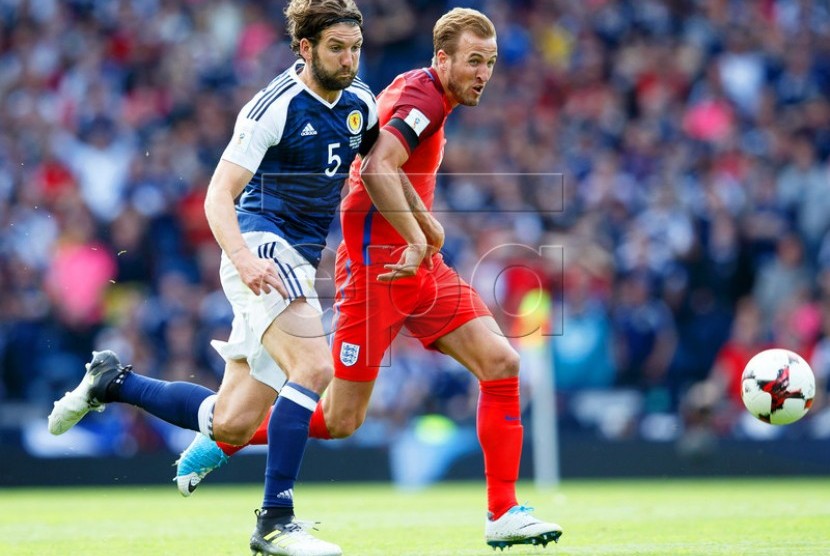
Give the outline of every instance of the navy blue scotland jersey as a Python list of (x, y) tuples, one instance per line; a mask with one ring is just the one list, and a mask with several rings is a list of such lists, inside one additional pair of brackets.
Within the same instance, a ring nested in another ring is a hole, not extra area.
[(241, 232), (262, 231), (273, 232), (283, 237), (314, 266), (318, 265), (330, 226), (341, 198), (341, 190), (351, 163), (367, 139), (376, 137), (378, 116), (375, 98), (368, 87), (357, 78), (333, 103), (329, 103), (309, 89), (298, 77), (304, 63), (299, 61), (273, 80), (244, 106), (238, 115), (232, 139), (222, 155), (223, 159), (246, 168), (254, 174), (238, 200), (237, 213)]

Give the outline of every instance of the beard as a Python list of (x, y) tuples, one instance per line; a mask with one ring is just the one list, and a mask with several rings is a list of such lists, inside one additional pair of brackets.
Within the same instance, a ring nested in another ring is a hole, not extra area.
[(350, 86), (353, 82), (356, 76), (356, 71), (351, 72), (347, 75), (340, 75), (341, 69), (334, 72), (329, 72), (323, 67), (317, 54), (316, 49), (312, 49), (312, 58), (310, 66), (311, 71), (314, 78), (320, 85), (324, 89), (332, 91), (341, 90)]
[(459, 82), (451, 71), (447, 86), (448, 90), (452, 93), (453, 97), (459, 100), (460, 104), (466, 106), (476, 106), (479, 104), (481, 96), (474, 95), (472, 91), (465, 91), (459, 84)]

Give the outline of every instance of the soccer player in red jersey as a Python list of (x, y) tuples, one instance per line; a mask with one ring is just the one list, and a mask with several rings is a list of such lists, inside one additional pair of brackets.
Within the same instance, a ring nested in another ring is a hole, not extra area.
[[(310, 436), (318, 438), (343, 438), (352, 434), (364, 421), (373, 387), (385, 354), (395, 336), (404, 326), (429, 349), (436, 349), (455, 358), (480, 380), (480, 393), (477, 414), (477, 432), (484, 455), (488, 508), (484, 540), (494, 548), (522, 544), (545, 544), (558, 539), (563, 530), (556, 524), (542, 522), (531, 515), (530, 508), (517, 504), (515, 486), (518, 476), (523, 434), (519, 396), (519, 359), (480, 297), (438, 254), (444, 239), (443, 228), (430, 212), (445, 142), (444, 121), (456, 105), (477, 106), (494, 69), (497, 55), (496, 33), (491, 20), (476, 10), (455, 8), (440, 18), (433, 29), (434, 55), (432, 66), (400, 74), (378, 97), (380, 135), (368, 155), (352, 164), (348, 194), (340, 207), (344, 240), (338, 248), (336, 267), (336, 324), (332, 346), (335, 366), (334, 379), (311, 417)], [(238, 448), (220, 445), (227, 454)], [(267, 435), (257, 435), (253, 441), (265, 441)]]

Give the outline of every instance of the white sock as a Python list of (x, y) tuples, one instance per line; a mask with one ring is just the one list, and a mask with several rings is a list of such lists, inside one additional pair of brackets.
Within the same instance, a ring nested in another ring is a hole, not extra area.
[(200, 432), (207, 436), (212, 440), (215, 440), (213, 432), (213, 425), (214, 411), (217, 395), (215, 394), (207, 397), (200, 405), (198, 411), (198, 421)]

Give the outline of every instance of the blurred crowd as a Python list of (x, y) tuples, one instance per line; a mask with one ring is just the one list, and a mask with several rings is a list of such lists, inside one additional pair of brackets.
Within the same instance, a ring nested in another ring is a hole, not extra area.
[[(457, 108), (448, 122), (448, 138), (435, 208), (448, 233), (444, 257), (478, 288), (504, 329), (520, 340), (527, 322), (521, 304), (530, 290), (542, 286), (553, 300), (545, 317), (563, 427), (594, 428), (609, 436), (679, 437), (685, 428), (703, 427), (717, 435), (737, 434), (742, 415), (737, 384), (743, 365), (756, 351), (772, 345), (794, 349), (811, 362), (824, 392), (830, 366), (830, 6), (826, 0), (472, 0), (461, 3), (424, 0), (358, 0), (366, 21), (361, 75), (377, 93), (400, 71), (430, 64), (432, 23), (450, 6), (478, 7), (494, 19), (499, 35), (499, 62), (479, 108)], [(44, 416), (53, 400), (76, 383), (92, 349), (111, 348), (146, 375), (218, 386), (224, 365), (208, 341), (229, 334), (231, 313), (218, 281), (219, 252), (201, 209), (210, 176), (227, 142), (239, 107), (293, 60), (283, 28), (284, 1), (176, 0), (0, 0), (0, 408), (34, 407)], [(386, 431), (405, 425), (412, 415), (435, 411), (463, 421), (473, 417), (476, 385), (452, 362), (402, 337), (379, 380), (370, 418)], [(149, 451), (165, 444), (163, 426), (128, 409), (117, 409), (121, 445)], [(319, 273), (330, 278), (339, 234), (336, 223)], [(796, 431), (830, 437), (817, 418)], [(321, 280), (322, 295), (331, 299), (331, 280)], [(822, 415), (820, 395), (812, 414)]]

